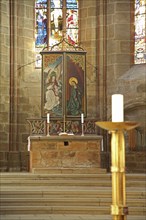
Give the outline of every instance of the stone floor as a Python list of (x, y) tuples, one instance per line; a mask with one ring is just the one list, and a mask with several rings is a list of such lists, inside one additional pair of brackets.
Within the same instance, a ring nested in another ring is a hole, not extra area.
[[(112, 216), (106, 215), (75, 215), (68, 214), (70, 215), (58, 214), (53, 214), (51, 215), (2, 215), (0, 216), (0, 220), (112, 220)], [(146, 220), (146, 216), (127, 216), (127, 220)]]

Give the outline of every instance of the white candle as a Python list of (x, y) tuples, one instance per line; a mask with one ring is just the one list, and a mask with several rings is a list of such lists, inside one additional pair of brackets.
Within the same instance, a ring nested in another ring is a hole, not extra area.
[(123, 95), (119, 94), (116, 94), (112, 95), (112, 122), (123, 122), (124, 120), (124, 115), (123, 100), (124, 100)]
[(50, 123), (50, 115), (51, 114), (47, 113), (47, 123)]
[(103, 138), (101, 141), (101, 151), (104, 151), (103, 146)]
[(81, 117), (81, 123), (84, 123), (84, 114), (82, 112)]

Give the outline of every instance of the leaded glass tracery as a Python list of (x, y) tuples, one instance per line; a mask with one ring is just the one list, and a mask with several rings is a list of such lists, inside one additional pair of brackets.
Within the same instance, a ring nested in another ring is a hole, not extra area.
[(44, 48), (48, 48), (53, 45), (59, 43), (63, 38), (67, 39), (70, 44), (76, 45), (78, 42), (78, 0), (36, 0), (35, 3), (35, 13), (36, 17), (35, 24), (36, 22), (35, 41), (35, 49), (37, 58), (36, 67), (40, 67), (41, 65), (40, 58), (41, 60), (40, 51)]
[(135, 0), (135, 64), (146, 63), (146, 0)]

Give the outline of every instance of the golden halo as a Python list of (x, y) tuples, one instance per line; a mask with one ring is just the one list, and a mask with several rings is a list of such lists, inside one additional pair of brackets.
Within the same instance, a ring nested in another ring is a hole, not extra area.
[(69, 84), (72, 85), (72, 82), (76, 82), (74, 83), (78, 84), (78, 82), (77, 78), (73, 77), (72, 76), (69, 80)]

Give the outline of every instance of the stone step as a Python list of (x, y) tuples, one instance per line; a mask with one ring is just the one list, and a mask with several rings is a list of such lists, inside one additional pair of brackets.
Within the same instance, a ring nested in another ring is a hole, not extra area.
[[(3, 220), (111, 220), (113, 219), (111, 215), (90, 215), (88, 214), (84, 215), (70, 214), (66, 215), (58, 214), (38, 214), (33, 215), (29, 214), (22, 215), (16, 214), (18, 215), (0, 215), (0, 219)], [(137, 216), (129, 215), (125, 218), (128, 220), (145, 220), (145, 216)]]
[[(37, 179), (53, 179), (51, 178), (60, 179), (68, 179), (73, 178), (77, 179), (81, 178), (86, 179), (90, 178), (97, 179), (111, 179), (111, 174), (83, 174), (85, 173), (81, 174), (74, 174), (74, 173), (72, 174), (68, 173), (66, 174), (62, 173), (64, 174), (59, 173), (55, 174), (57, 173), (49, 174), (43, 174), (27, 173), (11, 173), (13, 172), (9, 173), (5, 172), (6, 173), (0, 173), (1, 178), (6, 179), (34, 179), (32, 180)], [(141, 176), (142, 178), (142, 175)]]
[[(29, 180), (24, 179), (23, 182), (21, 179), (15, 180), (17, 179), (5, 180), (1, 179), (1, 186), (21, 186), (52, 186), (52, 185), (57, 187), (58, 186), (77, 186), (75, 187), (79, 186), (86, 187), (84, 186), (97, 187), (110, 187), (111, 185), (111, 181), (95, 180), (87, 180), (89, 181), (71, 179), (66, 181), (67, 180), (39, 180), (37, 179), (36, 181), (27, 179)], [(127, 181), (126, 183), (126, 187), (137, 187), (137, 186), (141, 187), (145, 187), (145, 182), (143, 181)]]
[[(88, 215), (86, 214), (97, 215), (110, 215), (110, 210), (112, 193), (111, 184), (111, 174), (43, 174), (21, 173), (0, 173), (1, 183), (0, 181), (1, 187), (0, 193), (1, 201), (1, 215), (20, 215), (27, 214), (25, 215), (36, 214), (61, 214), (66, 215), (71, 214)], [(142, 216), (146, 215), (146, 204), (145, 175), (141, 174), (126, 174), (126, 183), (127, 205), (129, 209), (129, 214), (132, 215)]]
[[(62, 198), (58, 197), (54, 198), (55, 197), (43, 198), (36, 198), (38, 197), (32, 198), (17, 198), (13, 197), (15, 198), (1, 198), (0, 203), (0, 205), (7, 206), (25, 206), (25, 204), (32, 206), (39, 206), (41, 203), (41, 206), (64, 206), (105, 206), (110, 206), (112, 202), (112, 199), (110, 198), (90, 198), (86, 197), (82, 198)], [(130, 207), (144, 207), (146, 203), (146, 202), (145, 198), (137, 199), (135, 200), (127, 198), (127, 206)]]
[[(99, 206), (41, 206), (40, 204), (37, 206), (3, 206), (2, 204), (1, 209), (1, 213), (2, 215), (7, 213), (12, 215), (15, 214), (45, 214), (43, 213), (48, 214), (90, 214), (95, 215), (93, 214), (109, 215), (110, 213), (110, 207), (102, 206), (103, 207)], [(129, 207), (129, 215), (146, 216), (146, 208), (144, 207)]]
[(82, 214), (109, 214), (110, 212), (110, 208), (108, 207), (98, 207), (90, 206), (92, 207), (86, 206), (40, 206), (42, 205), (34, 206), (28, 206), (24, 205), (26, 206), (6, 206), (1, 206), (1, 214), (5, 214), (5, 213), (13, 215), (11, 214), (45, 214)]
[[(110, 215), (90, 215), (88, 214), (84, 215), (70, 214), (66, 215), (62, 214), (38, 214), (32, 215), (34, 214), (28, 214), (22, 215), (16, 214), (18, 215), (0, 215), (0, 219), (3, 220), (112, 220), (112, 216)], [(138, 219), (141, 220), (145, 220), (142, 216)], [(136, 218), (132, 219), (128, 218), (128, 220), (137, 220)]]
[[(106, 187), (106, 191), (103, 187), (89, 187), (91, 186), (83, 187), (78, 187), (74, 186), (70, 187), (62, 186), (57, 187), (55, 186), (49, 186), (45, 187), (39, 186), (34, 186), (36, 187), (30, 186), (27, 187), (23, 186), (18, 186), (17, 188), (14, 186), (1, 186), (0, 189), (1, 189), (0, 192), (1, 195), (11, 195), (18, 194), (16, 195), (23, 194), (25, 195), (30, 194), (34, 195), (36, 194), (42, 196), (44, 196), (44, 192), (48, 195), (53, 195), (57, 194), (61, 195), (64, 194), (64, 195), (68, 194), (77, 196), (80, 191), (80, 193), (81, 195), (88, 194), (95, 195), (95, 191), (96, 192), (100, 194), (111, 194), (111, 187)], [(137, 188), (139, 194), (144, 191), (140, 188)], [(134, 188), (130, 188), (132, 192), (132, 190)]]
[[(60, 173), (54, 174), (56, 173), (50, 174), (37, 174), (25, 172), (19, 173), (20, 172), (16, 173), (12, 172), (11, 173), (5, 172), (0, 174), (1, 179), (30, 179), (28, 180), (33, 179), (33, 180), (40, 179), (68, 179), (72, 178), (73, 179), (93, 179), (104, 179), (111, 180), (112, 176), (112, 174), (111, 173), (99, 174), (80, 174), (73, 174), (69, 173), (63, 174), (65, 173)], [(145, 181), (146, 179), (146, 175), (144, 174), (135, 173), (134, 175), (131, 173), (127, 173), (126, 176), (126, 180), (131, 181), (135, 180), (140, 181)]]
[(107, 173), (107, 170), (103, 168), (95, 168), (97, 167), (93, 168), (95, 167), (90, 168), (86, 167), (87, 168), (55, 168), (57, 169), (53, 168), (55, 169), (51, 168), (34, 168), (32, 169), (32, 173), (37, 174), (61, 174), (59, 173), (64, 174), (87, 174), (89, 173), (92, 174), (90, 173), (95, 174), (103, 174)]
[[(28, 189), (20, 189), (10, 188), (12, 189), (6, 187), (5, 189), (1, 188), (1, 192), (0, 193), (1, 199), (4, 198), (40, 198), (38, 199), (45, 198), (59, 198), (72, 198), (70, 199), (77, 198), (100, 198), (104, 198), (106, 199), (111, 198), (112, 193), (110, 189), (103, 190), (103, 188), (101, 189), (85, 189), (87, 190), (79, 189), (75, 189), (77, 188), (71, 189), (63, 189), (61, 190), (60, 188), (55, 190), (55, 189), (46, 188), (32, 189), (31, 188), (27, 190)], [(134, 199), (132, 200), (145, 199), (146, 201), (146, 193), (145, 189), (138, 189), (140, 188), (129, 191), (129, 189), (126, 191), (127, 199)]]
[[(91, 181), (73, 180), (67, 180), (69, 181), (63, 180), (45, 180), (36, 180), (38, 181), (23, 180), (23, 182), (20, 180), (16, 181), (16, 180), (5, 181), (1, 180), (1, 186), (11, 186), (13, 185), (17, 187), (18, 186), (44, 186), (42, 187), (49, 186), (68, 186), (78, 186), (82, 187), (86, 186), (95, 187), (97, 186), (108, 187), (110, 186), (110, 182), (104, 181)], [(131, 184), (132, 186), (135, 184)], [(141, 186), (143, 185), (142, 183)]]

